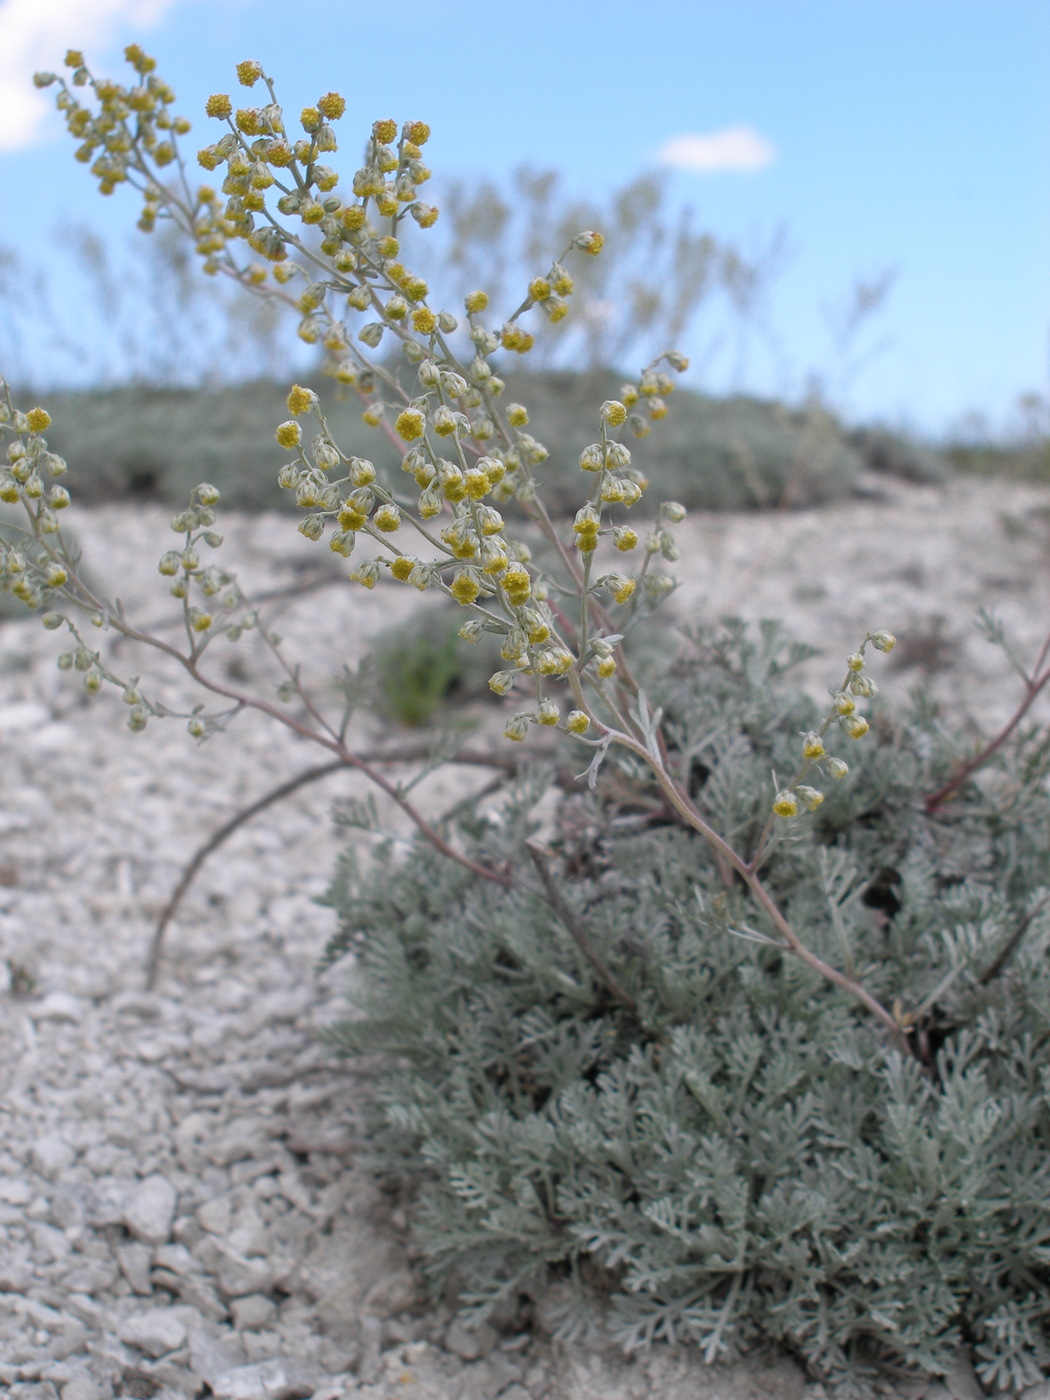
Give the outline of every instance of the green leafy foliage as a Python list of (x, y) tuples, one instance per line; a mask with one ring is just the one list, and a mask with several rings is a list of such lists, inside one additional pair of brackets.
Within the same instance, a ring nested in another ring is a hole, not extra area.
[[(705, 842), (676, 822), (640, 766), (608, 755), (597, 791), (566, 796), (544, 858), (559, 884), (562, 910), (522, 875), (509, 891), (480, 881), (421, 845), (405, 861), (388, 855), (364, 873), (347, 853), (329, 895), (342, 921), (329, 958), (353, 950), (352, 1015), (329, 1034), (341, 1051), (382, 1055), (373, 1104), (376, 1162), (419, 1191), (415, 1225), (434, 1283), (454, 1279), (467, 1314), (476, 1320), (564, 1280), (580, 1302), (564, 1325), (603, 1298), (614, 1334), (630, 1350), (660, 1338), (685, 1339), (720, 1357), (766, 1338), (785, 1344), (822, 1375), (857, 1379), (878, 1362), (944, 1371), (961, 1345), (972, 1346), (982, 1378), (993, 1388), (1029, 1386), (1050, 1363), (1050, 824), (1046, 801), (1050, 741), (1032, 730), (934, 816), (921, 806), (959, 759), (941, 718), (922, 705), (897, 722), (876, 710), (874, 740), (851, 749), (852, 773), (813, 814), (784, 823), (766, 864), (767, 884), (812, 949), (857, 976), (911, 1028), (904, 1055), (856, 1002), (775, 946), (775, 932), (721, 876)], [(794, 734), (813, 725), (815, 708), (784, 679), (792, 657), (772, 625), (755, 638), (736, 622), (720, 633), (696, 633), (687, 652), (646, 687), (665, 712), (673, 759), (703, 809), (746, 850), (766, 821), (770, 770), (789, 767)], [(460, 834), (476, 858), (527, 869), (533, 806), (546, 785), (543, 773), (508, 789), (498, 810), (463, 821)], [(572, 928), (582, 930), (623, 995), (595, 972)]]

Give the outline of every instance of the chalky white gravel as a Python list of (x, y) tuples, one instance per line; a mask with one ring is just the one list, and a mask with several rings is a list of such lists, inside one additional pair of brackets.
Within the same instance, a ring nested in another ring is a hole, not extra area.
[[(20, 1400), (104, 1400), (118, 1395), (260, 1400), (362, 1396), (374, 1400), (613, 1400), (660, 1395), (661, 1400), (813, 1400), (822, 1394), (787, 1361), (761, 1356), (729, 1368), (707, 1368), (689, 1350), (626, 1361), (604, 1346), (601, 1331), (577, 1346), (550, 1342), (541, 1301), (533, 1334), (465, 1333), (447, 1308), (424, 1303), (399, 1212), (361, 1164), (366, 1068), (331, 1059), (315, 1032), (340, 1014), (349, 966), (314, 973), (335, 916), (319, 904), (344, 837), (330, 823), (332, 798), (365, 790), (347, 773), (302, 790), (246, 825), (205, 865), (169, 932), (156, 991), (142, 990), (151, 927), (187, 859), (210, 831), (278, 782), (324, 757), (259, 715), (241, 715), (225, 735), (196, 747), (178, 721), (156, 722), (134, 737), (112, 692), (90, 702), (54, 662), (62, 639), (23, 620), (0, 622), (0, 949), (16, 988), (0, 995), (0, 1388)], [(895, 630), (906, 666), (878, 657), (872, 667), (892, 704), (922, 679), (959, 714), (985, 728), (1007, 717), (1018, 692), (1001, 657), (972, 627), (977, 606), (993, 606), (1030, 656), (1050, 626), (1050, 493), (1029, 487), (967, 481), (933, 489), (871, 477), (862, 496), (812, 513), (694, 517), (679, 530), (681, 588), (671, 603), (683, 623), (727, 614), (785, 617), (796, 634), (824, 649), (804, 674), (815, 691), (838, 679), (844, 656), (869, 626)], [(171, 606), (154, 566), (169, 539), (166, 510), (130, 505), (69, 512), (91, 570), (137, 621), (156, 623)], [(374, 596), (340, 582), (304, 594), (278, 621), (306, 673), (320, 681), (359, 655), (373, 634), (423, 603), (411, 589), (382, 586)], [(228, 516), (221, 559), (254, 589), (286, 587), (325, 556), (281, 516)], [(265, 674), (255, 651), (219, 645), (217, 671), (247, 685)], [(419, 800), (437, 811), (480, 778), (457, 773), (428, 780)], [(977, 1396), (976, 1381), (962, 1362), (947, 1386), (913, 1387), (911, 1396)], [(155, 675), (153, 664), (120, 645), (111, 663), (125, 675)], [(193, 695), (173, 672), (158, 698)], [(361, 722), (354, 734), (367, 747), (381, 737), (374, 722)]]

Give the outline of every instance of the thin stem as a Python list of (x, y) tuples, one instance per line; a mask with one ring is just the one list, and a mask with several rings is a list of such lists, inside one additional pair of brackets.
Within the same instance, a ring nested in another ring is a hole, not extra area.
[(1032, 672), (1024, 677), (1024, 696), (1015, 713), (995, 737), (977, 751), (972, 758), (964, 762), (944, 785), (925, 799), (924, 809), (927, 814), (934, 814), (949, 797), (953, 796), (972, 774), (985, 765), (989, 760), (1005, 743), (1040, 694), (1050, 681), (1050, 667), (1040, 672), (1050, 654), (1050, 633), (1043, 643)]

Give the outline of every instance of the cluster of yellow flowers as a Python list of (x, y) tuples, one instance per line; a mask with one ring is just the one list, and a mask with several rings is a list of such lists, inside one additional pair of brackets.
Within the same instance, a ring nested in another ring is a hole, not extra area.
[(70, 494), (62, 484), (46, 485), (46, 478), (61, 478), (67, 471), (66, 461), (48, 449), (44, 433), (51, 423), (50, 415), (40, 406), (25, 412), (14, 409), (6, 383), (0, 379), (0, 431), (9, 438), (4, 461), (0, 466), (0, 503), (24, 506), (32, 526), (21, 544), (0, 537), (0, 588), (13, 594), (33, 610), (41, 607), (67, 583), (68, 575), (59, 550), (49, 547), (48, 540), (59, 533), (58, 512), (70, 505)]
[[(228, 93), (209, 97), (205, 112), (228, 129), (196, 155), (205, 171), (223, 171), (221, 193), (204, 184), (191, 191), (176, 139), (189, 125), (169, 113), (175, 95), (155, 76), (153, 60), (134, 45), (125, 51), (140, 80), (133, 88), (92, 77), (78, 52), (66, 55), (72, 82), (41, 73), (39, 85), (60, 84), (58, 104), (106, 193), (125, 180), (144, 193), (143, 229), (164, 214), (191, 236), (208, 272), (229, 273), (254, 290), (295, 305), (302, 340), (323, 345), (335, 380), (358, 391), (364, 403), (363, 420), (402, 445), (402, 470), (416, 485), (415, 499), (380, 479), (371, 460), (344, 454), (334, 440), (315, 392), (296, 386), (287, 399), (291, 418), (276, 428), (277, 441), (294, 455), (277, 477), (303, 513), (300, 532), (349, 559), (362, 533), (382, 546), (380, 554), (354, 564), (349, 577), (371, 589), (383, 574), (422, 589), (439, 588), (471, 613), (460, 634), (473, 643), (485, 630), (499, 633), (504, 668), (492, 675), (490, 686), (501, 695), (530, 677), (536, 708), (513, 716), (506, 733), (520, 739), (531, 723), (561, 724), (578, 735), (591, 723), (583, 682), (602, 688), (615, 675), (622, 624), (612, 627), (608, 607), (626, 608), (628, 617), (667, 596), (674, 584), (650, 566), (657, 555), (672, 561), (678, 555), (669, 528), (685, 511), (673, 501), (662, 505), (636, 574), (594, 571), (594, 557), (603, 536), (620, 557), (638, 548), (639, 532), (616, 515), (638, 503), (646, 485), (617, 429), (642, 437), (665, 415), (673, 381), (660, 365), (681, 372), (686, 358), (671, 351), (600, 407), (599, 438), (579, 458), (588, 479), (588, 498), (573, 522), (574, 553), (559, 542), (539, 498), (534, 473), (550, 453), (529, 431), (526, 407), (501, 401), (505, 386), (491, 358), (501, 352), (528, 353), (535, 340), (521, 319), (534, 307), (553, 323), (567, 315), (574, 282), (564, 262), (572, 253), (600, 254), (603, 235), (589, 230), (575, 237), (544, 274), (529, 281), (523, 301), (505, 321), (487, 325), (488, 295), (479, 288), (464, 299), (465, 319), (428, 303), (429, 287), (402, 259), (403, 220), (428, 229), (439, 215), (419, 194), (430, 175), (421, 152), (431, 133), (423, 121), (374, 121), (363, 164), (345, 182), (327, 161), (339, 147), (333, 126), (345, 113), (344, 97), (329, 91), (300, 113), (301, 136), (290, 136), (271, 80), (253, 59), (236, 66), (241, 85), (266, 90), (262, 105), (237, 108)], [(212, 541), (202, 490), (172, 525), (187, 536), (182, 551), (166, 551), (159, 566), (184, 604), (191, 634), (241, 628), (228, 612), (241, 601), (234, 595), (220, 620), (207, 600), (231, 585), (227, 577), (200, 567), (198, 545)], [(568, 574), (554, 584), (532, 566), (529, 545), (508, 537), (499, 506), (515, 498), (559, 552)], [(386, 339), (398, 345), (414, 381), (407, 388), (391, 362), (370, 356)], [(564, 677), (575, 705), (564, 722), (545, 685)], [(175, 161), (183, 189), (163, 184), (157, 170)], [(93, 113), (73, 92), (90, 86), (99, 104)], [(470, 349), (464, 357), (451, 344), (456, 331), (466, 332)], [(580, 612), (569, 619), (560, 600), (576, 593)], [(238, 242), (265, 261), (237, 263)], [(300, 420), (310, 416), (318, 428), (306, 442)]]
[[(381, 548), (351, 568), (349, 578), (371, 589), (383, 574), (423, 590), (439, 589), (471, 613), (459, 632), (469, 643), (495, 632), (504, 666), (489, 681), (503, 695), (524, 680), (534, 692), (534, 708), (514, 714), (505, 733), (520, 740), (533, 722), (584, 734), (599, 710), (622, 714), (625, 697), (606, 688), (619, 672), (621, 635), (640, 609), (659, 603), (674, 582), (651, 565), (678, 557), (671, 529), (686, 513), (676, 501), (661, 504), (634, 574), (595, 567), (602, 540), (620, 558), (639, 549), (640, 533), (621, 516), (639, 501), (647, 484), (619, 430), (643, 437), (666, 415), (673, 379), (689, 362), (675, 351), (661, 356), (598, 409), (598, 437), (578, 457), (588, 493), (573, 522), (571, 549), (545, 513), (535, 474), (551, 454), (531, 433), (525, 406), (502, 401), (505, 385), (493, 356), (530, 351), (535, 339), (521, 319), (535, 307), (552, 323), (567, 315), (574, 282), (564, 262), (571, 254), (600, 254), (603, 235), (589, 230), (574, 238), (545, 273), (530, 280), (521, 304), (507, 319), (487, 324), (488, 295), (479, 288), (464, 299), (465, 318), (429, 304), (429, 285), (403, 262), (403, 221), (430, 228), (439, 212), (419, 196), (431, 174), (421, 156), (431, 130), (422, 121), (374, 121), (362, 165), (344, 181), (326, 160), (339, 149), (334, 127), (347, 108), (343, 96), (329, 91), (298, 115), (302, 135), (290, 135), (271, 79), (254, 59), (236, 65), (241, 86), (264, 89), (262, 105), (237, 107), (227, 93), (210, 96), (205, 112), (227, 130), (196, 154), (199, 166), (223, 174), (221, 193), (206, 184), (191, 189), (177, 139), (190, 125), (170, 112), (175, 95), (155, 74), (155, 61), (133, 45), (125, 51), (138, 79), (131, 87), (92, 77), (79, 51), (67, 53), (70, 81), (38, 73), (39, 86), (59, 83), (58, 105), (104, 193), (127, 181), (146, 198), (140, 226), (149, 231), (160, 214), (175, 221), (193, 239), (206, 271), (230, 274), (255, 291), (295, 306), (301, 339), (324, 346), (330, 374), (362, 396), (364, 420), (401, 446), (401, 468), (416, 490), (380, 480), (373, 461), (345, 454), (334, 439), (315, 391), (295, 385), (275, 438), (293, 456), (277, 476), (302, 513), (299, 531), (349, 560), (363, 535)], [(171, 525), (185, 537), (182, 549), (166, 551), (158, 565), (183, 603), (192, 648), (223, 631), (233, 637), (254, 621), (229, 574), (200, 565), (200, 546), (219, 543), (213, 524), (214, 488), (202, 486)], [(824, 752), (823, 737), (835, 720), (854, 739), (866, 732), (853, 697), (875, 693), (862, 669), (863, 645), (820, 730), (804, 739), (802, 769), (772, 805), (778, 817), (818, 804), (822, 794), (803, 781), (814, 765), (836, 778), (847, 766)], [(0, 477), (0, 500), (42, 500), (41, 464), (58, 474), (33, 427), (28, 445), (12, 444), (9, 468)], [(515, 499), (561, 561), (556, 579), (536, 568), (528, 544), (508, 536), (500, 506)], [(42, 532), (68, 497), (54, 486), (38, 510)], [(28, 602), (40, 603), (48, 586), (43, 575), (13, 585)], [(564, 719), (548, 687), (559, 680), (568, 685), (572, 707)], [(370, 355), (385, 341), (398, 347), (410, 379), (392, 361)], [(179, 185), (164, 185), (158, 172), (174, 162), (183, 176)], [(75, 89), (91, 88), (97, 111), (78, 101)], [(237, 262), (238, 243), (264, 261)], [(874, 633), (864, 640), (883, 647), (888, 634)]]
[(847, 657), (847, 670), (841, 686), (832, 692), (828, 711), (818, 729), (803, 734), (801, 744), (801, 766), (791, 782), (778, 791), (772, 805), (773, 815), (782, 818), (796, 817), (802, 807), (812, 812), (824, 801), (824, 793), (804, 781), (815, 768), (836, 781), (845, 777), (849, 770), (846, 761), (827, 753), (824, 740), (834, 724), (851, 740), (860, 740), (869, 732), (869, 722), (857, 712), (857, 698), (873, 698), (879, 692), (876, 683), (864, 670), (866, 649), (869, 645), (886, 654), (894, 648), (896, 639), (889, 631), (880, 630), (866, 634), (858, 649)]

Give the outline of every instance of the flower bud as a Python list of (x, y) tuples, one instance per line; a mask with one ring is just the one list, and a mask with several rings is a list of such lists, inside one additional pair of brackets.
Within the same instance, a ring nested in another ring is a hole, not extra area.
[(797, 815), (798, 805), (795, 795), (789, 790), (782, 790), (777, 794), (772, 806), (773, 814), (784, 819)]
[(837, 781), (843, 779), (849, 772), (848, 765), (843, 759), (832, 757), (827, 759), (824, 766), (829, 776)]
[(870, 634), (868, 638), (874, 647), (881, 652), (887, 653), (891, 651), (896, 644), (896, 637), (891, 633), (885, 630), (881, 630)]
[(590, 720), (587, 714), (583, 711), (576, 709), (569, 712), (566, 721), (566, 727), (569, 732), (579, 735), (585, 734), (590, 725)]
[(349, 575), (350, 579), (369, 589), (374, 588), (378, 581), (380, 572), (379, 567), (375, 560), (367, 560), (355, 568)]
[(850, 680), (849, 685), (850, 693), (865, 698), (874, 698), (878, 693), (878, 686), (871, 678), (865, 675), (855, 675)]
[(804, 803), (809, 811), (813, 811), (824, 801), (824, 795), (819, 790), (801, 783), (795, 790), (796, 794)]
[(615, 400), (608, 400), (602, 403), (599, 411), (603, 422), (611, 426), (621, 426), (627, 419), (627, 408), (622, 402)]
[(480, 638), (484, 629), (484, 624), (480, 619), (474, 618), (464, 623), (459, 629), (458, 634), (462, 639), (472, 645), (476, 645)]
[(810, 732), (805, 735), (803, 742), (803, 757), (810, 760), (818, 758), (826, 754), (823, 740), (820, 735), (814, 732)]
[(496, 694), (503, 695), (509, 692), (514, 685), (518, 672), (510, 670), (500, 670), (490, 676), (488, 682), (489, 688)]
[(523, 741), (527, 736), (530, 721), (528, 715), (524, 713), (515, 713), (507, 723), (504, 730), (504, 737), (517, 742)]

